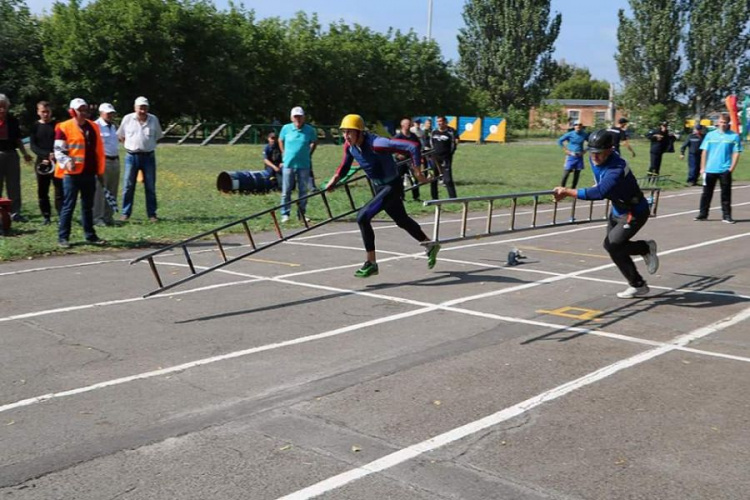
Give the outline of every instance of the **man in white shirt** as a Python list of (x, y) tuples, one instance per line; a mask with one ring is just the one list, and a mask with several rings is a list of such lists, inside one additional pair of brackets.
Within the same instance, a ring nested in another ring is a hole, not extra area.
[(123, 143), (126, 150), (122, 213), (120, 220), (127, 221), (132, 213), (135, 188), (138, 171), (142, 171), (146, 196), (146, 210), (150, 221), (157, 222), (157, 202), (155, 189), (156, 175), (155, 151), (157, 141), (164, 136), (158, 118), (148, 112), (149, 108), (149, 100), (143, 96), (136, 98), (134, 106), (135, 112), (125, 116), (117, 132), (118, 138)]
[(104, 187), (115, 197), (119, 187), (120, 166), (119, 161), (119, 144), (116, 125), (113, 121), (116, 111), (111, 103), (102, 103), (99, 107), (100, 116), (95, 122), (100, 128), (105, 150), (105, 169), (102, 183), (97, 183), (93, 211), (94, 225), (99, 226), (108, 226), (113, 225), (113, 209), (105, 202)]

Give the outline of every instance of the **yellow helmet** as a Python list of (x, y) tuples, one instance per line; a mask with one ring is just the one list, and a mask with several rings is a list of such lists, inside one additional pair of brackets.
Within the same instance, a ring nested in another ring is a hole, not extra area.
[(351, 129), (355, 130), (364, 131), (365, 125), (363, 118), (359, 115), (355, 114), (349, 114), (344, 117), (341, 122), (340, 129)]

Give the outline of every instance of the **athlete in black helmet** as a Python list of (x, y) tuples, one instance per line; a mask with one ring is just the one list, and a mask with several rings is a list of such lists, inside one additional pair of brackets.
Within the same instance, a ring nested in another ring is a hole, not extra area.
[(630, 241), (646, 222), (650, 212), (648, 204), (625, 160), (613, 148), (613, 136), (603, 128), (591, 134), (588, 141), (589, 159), (597, 184), (591, 188), (573, 189), (558, 186), (554, 190), (555, 201), (559, 201), (567, 197), (576, 197), (583, 200), (594, 200), (609, 199), (612, 203), (606, 237), (603, 244), (615, 264), (628, 282), (629, 287), (616, 295), (621, 298), (637, 298), (648, 294), (649, 288), (637, 270), (631, 256), (636, 254), (644, 257), (649, 274), (654, 274), (658, 268), (657, 246), (654, 240)]

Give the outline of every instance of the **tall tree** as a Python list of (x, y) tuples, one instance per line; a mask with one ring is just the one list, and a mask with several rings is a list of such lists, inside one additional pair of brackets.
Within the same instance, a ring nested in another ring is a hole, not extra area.
[(712, 0), (692, 0), (689, 14), (687, 36), (685, 42), (685, 57), (687, 64), (687, 69), (684, 75), (682, 88), (696, 114), (700, 116), (712, 110), (723, 108), (723, 100), (726, 95), (747, 90), (750, 76), (750, 3), (746, 0), (723, 0), (719, 2)]
[(586, 68), (579, 68), (574, 66), (570, 77), (560, 82), (553, 87), (549, 95), (550, 98), (561, 99), (599, 99), (604, 100), (609, 98), (609, 83), (604, 80), (600, 80), (592, 79), (590, 71)]
[(617, 33), (618, 39), (618, 52), (615, 56), (618, 66), (620, 76), (625, 86), (625, 101), (629, 107), (634, 108), (657, 104), (671, 104), (676, 96), (681, 61), (679, 50), (682, 30), (685, 23), (686, 0), (629, 0), (630, 6), (633, 14), (632, 18), (627, 17), (622, 9), (618, 10), (619, 25)]
[(32, 16), (22, 0), (0, 0), (0, 91), (9, 97), (14, 111), (27, 123), (34, 120), (35, 112), (34, 102), (46, 98), (46, 79), (41, 76), (46, 73), (41, 55), (42, 47), (38, 20)]
[(511, 106), (524, 107), (538, 103), (556, 73), (556, 66), (551, 56), (559, 33), (562, 18), (559, 12), (550, 18), (550, 0), (467, 0), (463, 10), (463, 18), (466, 26), (459, 30), (459, 70), (472, 87), (488, 94), (491, 103), (498, 109), (506, 109)]

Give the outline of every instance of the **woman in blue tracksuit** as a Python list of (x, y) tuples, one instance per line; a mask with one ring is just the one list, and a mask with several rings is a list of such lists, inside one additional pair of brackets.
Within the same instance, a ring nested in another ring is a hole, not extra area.
[[(332, 190), (341, 178), (346, 175), (354, 160), (358, 163), (372, 183), (376, 191), (375, 197), (359, 210), (357, 219), (364, 243), (367, 259), (362, 268), (355, 272), (355, 276), (364, 278), (379, 274), (375, 250), (375, 237), (371, 221), (376, 214), (383, 210), (402, 228), (419, 242), (430, 241), (417, 222), (407, 215), (402, 199), (403, 185), (392, 154), (396, 153), (407, 154), (412, 158), (414, 174), (420, 183), (427, 181), (419, 169), (421, 162), (419, 147), (409, 141), (384, 138), (365, 131), (364, 121), (361, 116), (349, 114), (343, 118), (340, 128), (346, 141), (344, 145), (344, 156), (333, 177), (329, 181), (325, 189)], [(433, 269), (441, 245), (432, 244), (427, 247), (428, 268)]]
[(645, 224), (649, 217), (649, 206), (625, 160), (620, 157), (613, 149), (613, 136), (604, 129), (592, 133), (587, 142), (592, 170), (597, 184), (591, 188), (573, 189), (558, 186), (554, 190), (555, 201), (559, 201), (567, 197), (574, 197), (584, 200), (610, 199), (612, 204), (607, 233), (603, 246), (630, 285), (626, 290), (617, 294), (621, 298), (634, 298), (649, 294), (649, 287), (637, 270), (631, 256), (636, 254), (644, 257), (649, 274), (654, 274), (658, 268), (657, 246), (654, 240), (630, 241)]

